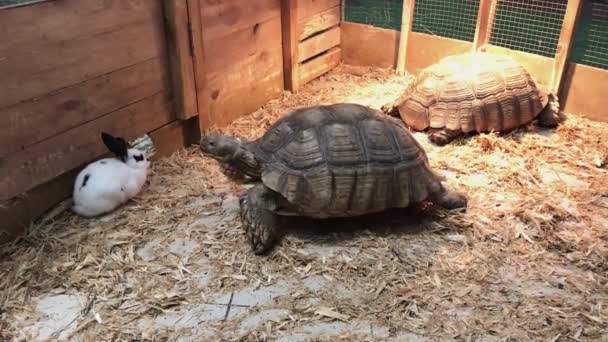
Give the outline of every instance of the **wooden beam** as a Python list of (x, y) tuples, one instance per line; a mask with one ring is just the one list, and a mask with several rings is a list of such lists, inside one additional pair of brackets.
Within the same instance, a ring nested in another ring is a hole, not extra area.
[(497, 0), (480, 0), (475, 33), (473, 45), (473, 50), (478, 51), (482, 50), (488, 44), (490, 40), (492, 28), (494, 22), (497, 4)]
[(578, 16), (580, 12), (581, 6), (583, 1), (579, 0), (568, 0), (566, 9), (554, 60), (552, 74), (552, 80), (550, 90), (553, 93), (561, 97), (560, 91), (562, 86), (562, 81), (565, 69), (570, 55), (574, 33)]
[(281, 16), (283, 39), (283, 65), (285, 89), (295, 92), (299, 90), (298, 70), (299, 66), (298, 50), (299, 38), (297, 26), (298, 22), (298, 0), (281, 0)]
[(302, 41), (307, 38), (318, 32), (326, 30), (332, 27), (340, 24), (340, 8), (341, 7), (337, 6), (307, 18), (303, 20), (298, 23), (299, 40)]
[(342, 52), (340, 47), (334, 47), (325, 53), (313, 59), (306, 63), (302, 64), (299, 75), (298, 74), (299, 79), (298, 83), (302, 85), (307, 83), (312, 80), (324, 74), (332, 69), (337, 66), (340, 62), (342, 58)]
[(169, 60), (169, 65), (173, 87), (175, 110), (178, 119), (186, 119), (197, 116), (196, 90), (194, 76), (193, 55), (192, 51), (190, 22), (188, 16), (188, 8), (187, 0), (162, 0), (167, 34), (167, 44)]
[(201, 16), (200, 5), (200, 0), (187, 0), (188, 14), (190, 24), (192, 43), (193, 64), (197, 104), (198, 119), (201, 134), (212, 125), (208, 105), (209, 98), (204, 96), (207, 87), (206, 74), (206, 62), (204, 59), (204, 48), (202, 34)]
[(402, 17), (401, 30), (398, 53), (397, 62), (397, 68), (396, 66), (397, 73), (402, 74), (406, 71), (406, 58), (407, 52), (408, 38), (412, 28), (414, 10), (415, 6), (415, 0), (404, 0), (403, 3)]
[(321, 54), (323, 52), (328, 50), (333, 47), (340, 45), (340, 27), (337, 26), (327, 31), (317, 35), (299, 44), (298, 52), (299, 56), (299, 62), (303, 62), (314, 56)]

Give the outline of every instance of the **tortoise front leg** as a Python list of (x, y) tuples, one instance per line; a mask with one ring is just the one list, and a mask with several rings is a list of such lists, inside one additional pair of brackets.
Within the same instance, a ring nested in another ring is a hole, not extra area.
[(455, 190), (449, 189), (442, 185), (440, 187), (437, 191), (430, 193), (430, 200), (434, 203), (448, 210), (460, 208), (466, 208), (468, 200), (465, 195)]
[(548, 94), (549, 99), (548, 103), (545, 108), (541, 112), (538, 117), (538, 124), (543, 127), (550, 128), (557, 127), (560, 115), (560, 106), (558, 98), (553, 94)]
[(250, 189), (240, 198), (241, 216), (243, 226), (251, 245), (254, 254), (259, 255), (263, 254), (272, 248), (278, 239), (280, 231), (279, 222), (281, 218), (272, 211), (274, 195), (262, 184), (259, 184)]
[(450, 130), (445, 128), (429, 134), (429, 140), (437, 145), (442, 146), (447, 144), (454, 140), (457, 137), (463, 134), (461, 130)]
[(222, 173), (232, 180), (236, 181), (240, 181), (244, 179), (245, 177), (244, 173), (237, 167), (234, 165), (230, 163), (222, 163), (221, 165)]

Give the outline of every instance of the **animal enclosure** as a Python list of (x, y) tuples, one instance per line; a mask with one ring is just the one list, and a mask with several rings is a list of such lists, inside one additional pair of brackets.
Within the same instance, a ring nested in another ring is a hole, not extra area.
[[(603, 341), (608, 330), (607, 264), (608, 256), (608, 101), (608, 3), (598, 0), (115, 0), (62, 0), (28, 1), (0, 0), (0, 126), (5, 128), (0, 136), (0, 239), (8, 242), (0, 247), (0, 341), (46, 340), (243, 341), (439, 341), (444, 340)], [(249, 141), (257, 138), (289, 111), (308, 106), (352, 101), (376, 109), (398, 98), (421, 70), (448, 56), (477, 50), (509, 55), (526, 67), (545, 89), (556, 92), (567, 119), (553, 130), (531, 124), (503, 134), (489, 133), (460, 138), (442, 148), (430, 143), (425, 132), (412, 133), (428, 154), (430, 165), (470, 199), (467, 210), (447, 211), (430, 205), (345, 220), (313, 221), (300, 218), (269, 256), (254, 256), (241, 226), (239, 196), (250, 186), (226, 178), (216, 161), (203, 157), (197, 144), (202, 134), (217, 130)], [(69, 209), (74, 176), (85, 164), (106, 154), (98, 135), (103, 129), (131, 140), (148, 134), (157, 150), (151, 176), (143, 194), (111, 214), (90, 220), (75, 216)]]

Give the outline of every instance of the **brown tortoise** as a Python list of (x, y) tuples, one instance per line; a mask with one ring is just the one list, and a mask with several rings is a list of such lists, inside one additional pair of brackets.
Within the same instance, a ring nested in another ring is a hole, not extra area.
[(557, 97), (540, 89), (535, 80), (522, 65), (507, 56), (488, 53), (469, 53), (446, 57), (439, 62), (423, 70), (415, 79), (411, 86), (392, 104), (383, 106), (382, 111), (392, 116), (400, 116), (409, 128), (419, 131), (430, 129), (429, 139), (438, 145), (444, 145), (461, 135), (474, 132), (506, 132), (531, 122), (537, 117), (539, 125), (546, 127), (555, 127), (558, 121), (559, 103)]
[(427, 199), (439, 205), (449, 209), (466, 207), (467, 200), (463, 195), (442, 185), (443, 177), (437, 174), (430, 168), (426, 153), (409, 132), (402, 121), (385, 115), (381, 111), (355, 104), (335, 104), (298, 109), (289, 113), (272, 125), (261, 138), (251, 142), (243, 142), (228, 135), (208, 134), (201, 139), (200, 147), (204, 155), (209, 156), (226, 165), (226, 169), (247, 175), (259, 182), (240, 199), (241, 218), (254, 252), (259, 255), (265, 252), (276, 242), (282, 219), (286, 216), (303, 216), (313, 218), (348, 217), (383, 211), (390, 208), (401, 208)]

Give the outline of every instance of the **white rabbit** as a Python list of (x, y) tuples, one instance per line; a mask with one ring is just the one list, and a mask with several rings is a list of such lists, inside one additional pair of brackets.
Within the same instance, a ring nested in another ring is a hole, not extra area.
[(72, 209), (75, 213), (87, 217), (92, 217), (107, 213), (112, 211), (139, 193), (146, 181), (150, 163), (144, 152), (134, 148), (130, 148), (124, 139), (102, 132), (101, 136), (105, 146), (117, 157), (99, 160), (90, 164), (79, 173), (75, 181), (73, 192), (73, 204)]

